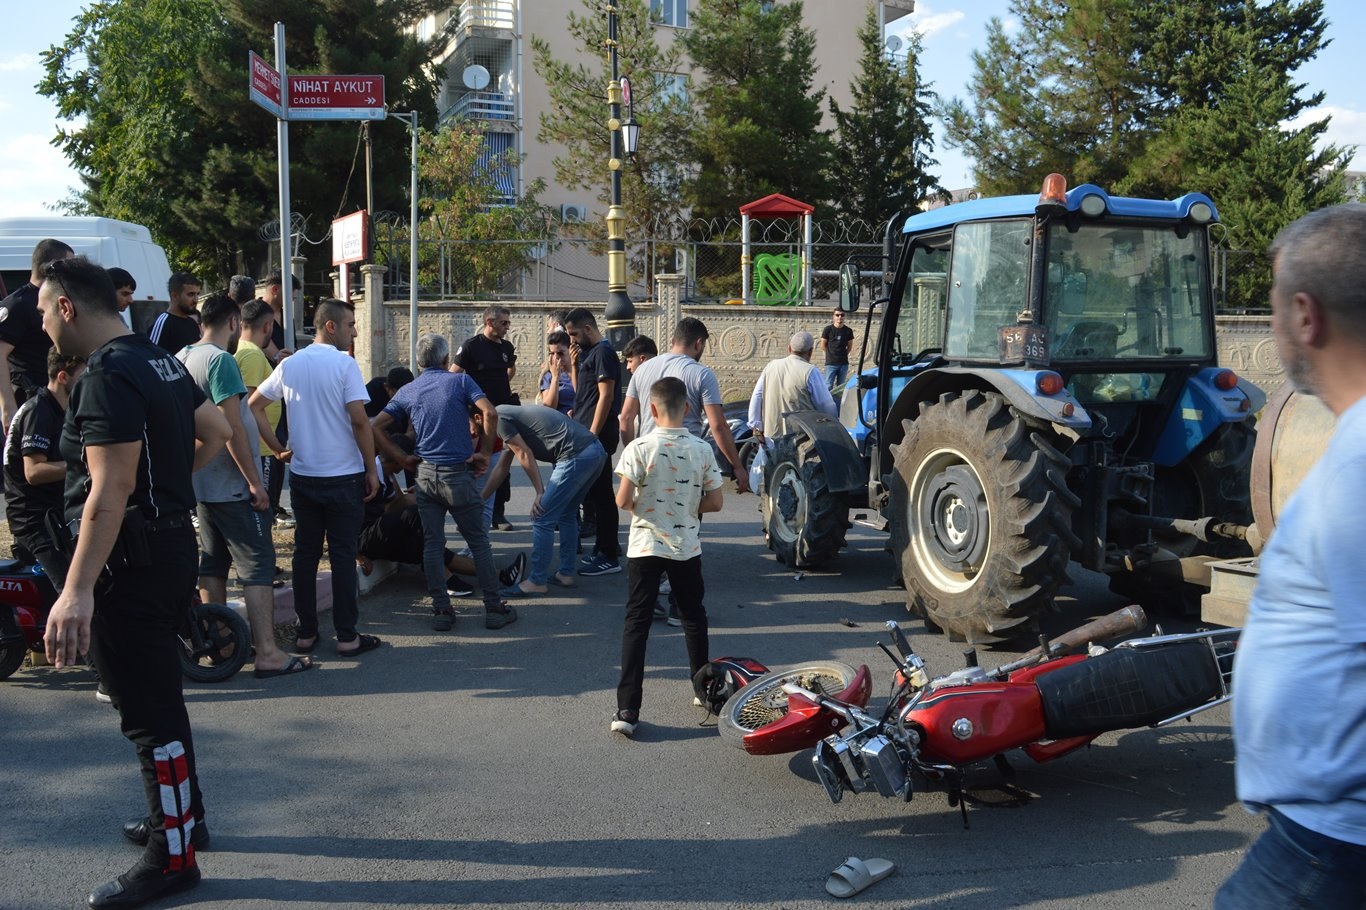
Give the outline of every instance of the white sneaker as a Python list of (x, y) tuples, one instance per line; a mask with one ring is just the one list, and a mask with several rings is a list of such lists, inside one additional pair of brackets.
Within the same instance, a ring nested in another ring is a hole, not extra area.
[(357, 572), (359, 593), (363, 595), (369, 593), (383, 581), (396, 573), (399, 565), (391, 561), (381, 559), (372, 561), (370, 572), (366, 574), (363, 569), (358, 568)]
[(630, 737), (635, 733), (639, 722), (637, 713), (633, 711), (624, 711), (618, 710), (610, 726), (610, 731)]

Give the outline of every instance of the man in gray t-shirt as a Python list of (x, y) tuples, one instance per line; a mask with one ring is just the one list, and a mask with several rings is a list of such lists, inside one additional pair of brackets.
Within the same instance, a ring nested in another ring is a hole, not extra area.
[[(694, 317), (684, 317), (674, 330), (669, 352), (646, 360), (632, 374), (620, 416), (621, 442), (626, 446), (638, 435), (642, 436), (655, 429), (648, 407), (650, 390), (655, 381), (666, 376), (676, 377), (683, 381), (687, 390), (688, 409), (683, 420), (684, 426), (696, 437), (703, 437), (702, 415), (705, 415), (719, 449), (732, 466), (738, 493), (748, 492), (748, 472), (743, 468), (729, 425), (726, 420), (718, 381), (714, 371), (700, 363), (708, 337), (705, 325)], [(640, 424), (639, 434), (635, 431), (637, 418)]]
[[(589, 429), (558, 411), (542, 405), (498, 405), (498, 434), (506, 446), (486, 480), (481, 498), (487, 499), (509, 473), (512, 458), (517, 457), (537, 493), (531, 509), (533, 538), (529, 572), (525, 580), (502, 591), (503, 598), (527, 597), (548, 592), (550, 582), (565, 588), (574, 586), (579, 529), (578, 510), (589, 487), (602, 470), (608, 456), (595, 435)], [(550, 565), (557, 529), (560, 542), (559, 570), (551, 577)], [(550, 480), (544, 481), (537, 461), (553, 464)]]
[(176, 356), (208, 398), (223, 413), (234, 433), (227, 446), (193, 476), (200, 546), (199, 585), (202, 599), (211, 603), (225, 603), (228, 572), (235, 567), (243, 592), (256, 651), (255, 673), (258, 678), (301, 672), (312, 666), (307, 658), (290, 657), (278, 648), (273, 631), (275, 556), (268, 492), (259, 474), (257, 425), (246, 404), (246, 388), (234, 355), (241, 333), (240, 306), (225, 294), (214, 294), (201, 306), (201, 342), (184, 347)]

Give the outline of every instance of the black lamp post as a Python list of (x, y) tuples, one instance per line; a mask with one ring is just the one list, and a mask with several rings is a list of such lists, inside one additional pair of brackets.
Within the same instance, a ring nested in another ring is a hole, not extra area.
[[(619, 77), (618, 40), (618, 0), (608, 0), (608, 42), (611, 80), (608, 86), (610, 145), (609, 169), (611, 178), (609, 211), (607, 215), (608, 239), (608, 298), (605, 310), (607, 338), (618, 353), (637, 334), (635, 326), (635, 307), (626, 290), (625, 215), (622, 199), (621, 171), (624, 155), (634, 154), (639, 128), (630, 116), (630, 82)], [(625, 125), (621, 118), (623, 100), (627, 107), (628, 116)]]

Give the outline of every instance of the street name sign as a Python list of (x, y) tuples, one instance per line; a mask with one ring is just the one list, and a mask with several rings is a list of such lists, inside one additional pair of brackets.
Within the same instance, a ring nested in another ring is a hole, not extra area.
[(254, 52), (249, 52), (249, 99), (278, 118), (282, 118), (281, 78), (280, 73)]
[(365, 260), (367, 253), (367, 232), (368, 214), (364, 209), (332, 221), (332, 265), (340, 265)]
[(288, 120), (382, 120), (386, 118), (385, 95), (385, 78), (381, 75), (344, 75), (321, 74), (317, 75), (289, 75)]

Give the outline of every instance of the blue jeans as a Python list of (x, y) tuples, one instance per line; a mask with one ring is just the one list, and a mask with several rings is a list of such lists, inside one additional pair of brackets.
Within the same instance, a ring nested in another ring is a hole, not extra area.
[(330, 561), (333, 600), (332, 617), (337, 640), (343, 643), (357, 640), (358, 600), (356, 556), (364, 517), (365, 482), (363, 473), (337, 477), (313, 477), (291, 473), (291, 502), (296, 522), (292, 567), (298, 637), (311, 638), (318, 634), (316, 579), (325, 537)]
[(532, 548), (528, 578), (533, 584), (544, 585), (548, 582), (556, 532), (559, 531), (560, 543), (559, 574), (571, 576), (575, 573), (579, 531), (578, 510), (594, 480), (600, 475), (607, 456), (601, 444), (595, 440), (592, 446), (570, 458), (556, 463), (541, 497), (541, 514), (532, 519)]
[(1268, 813), (1269, 827), (1253, 845), (1240, 866), (1216, 894), (1214, 910), (1293, 910), (1297, 908), (1320, 910), (1358, 910), (1366, 905), (1366, 847), (1337, 840), (1303, 827), (1272, 808)]
[(844, 384), (847, 377), (849, 368), (848, 364), (836, 365), (831, 365), (827, 364), (824, 369), (824, 373), (829, 389), (834, 396), (838, 396)]
[(446, 585), (445, 549), (446, 545), (445, 522), (447, 513), (454, 519), (458, 529), (470, 548), (486, 609), (500, 609), (499, 583), (489, 539), (485, 503), (479, 499), (480, 486), (466, 465), (440, 466), (423, 462), (418, 466), (416, 489), (417, 506), (423, 529), (423, 565), (425, 579), (435, 612), (448, 612), (452, 607)]

